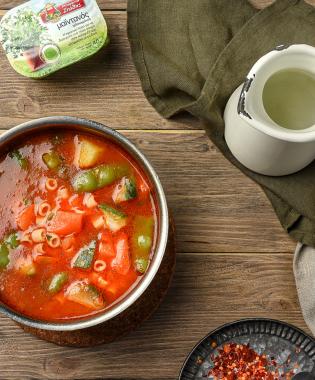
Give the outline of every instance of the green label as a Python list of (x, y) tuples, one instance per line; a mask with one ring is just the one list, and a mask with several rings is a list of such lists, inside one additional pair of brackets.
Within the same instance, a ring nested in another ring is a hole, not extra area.
[(88, 57), (94, 54), (104, 46), (108, 40), (107, 26), (103, 16), (95, 0), (56, 0), (52, 2), (48, 0), (32, 0), (9, 11), (2, 19), (0, 23), (0, 39), (9, 60), (14, 69), (21, 74), (29, 77), (40, 78)]

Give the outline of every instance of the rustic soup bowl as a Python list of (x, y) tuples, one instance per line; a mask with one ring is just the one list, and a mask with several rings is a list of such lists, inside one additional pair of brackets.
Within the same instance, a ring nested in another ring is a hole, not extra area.
[(129, 140), (116, 131), (99, 123), (88, 120), (71, 117), (57, 116), (59, 117), (48, 117), (35, 120), (22, 124), (11, 129), (0, 136), (0, 154), (5, 153), (11, 145), (25, 140), (30, 136), (40, 132), (59, 129), (64, 130), (72, 130), (80, 132), (85, 132), (106, 138), (115, 143), (129, 153), (138, 164), (147, 176), (153, 186), (156, 203), (158, 209), (157, 218), (158, 230), (156, 247), (150, 264), (147, 271), (142, 278), (129, 292), (116, 302), (100, 313), (84, 318), (77, 319), (73, 321), (55, 322), (50, 322), (29, 318), (15, 311), (3, 303), (0, 303), (0, 312), (17, 322), (23, 325), (38, 329), (56, 331), (69, 331), (80, 330), (100, 324), (113, 318), (121, 313), (133, 304), (141, 297), (156, 275), (164, 256), (168, 238), (169, 222), (167, 203), (163, 189), (158, 177), (154, 169), (146, 158)]

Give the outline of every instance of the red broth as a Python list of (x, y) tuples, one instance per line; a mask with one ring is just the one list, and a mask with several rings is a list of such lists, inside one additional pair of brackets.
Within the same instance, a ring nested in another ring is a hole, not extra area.
[(156, 239), (156, 209), (151, 184), (137, 164), (127, 152), (105, 138), (70, 131), (62, 133), (46, 133), (31, 137), (26, 143), (16, 146), (0, 160), (0, 202), (1, 206), (0, 239), (0, 300), (21, 314), (34, 318), (49, 321), (57, 321), (85, 317), (104, 310), (126, 294), (141, 278), (149, 266)]

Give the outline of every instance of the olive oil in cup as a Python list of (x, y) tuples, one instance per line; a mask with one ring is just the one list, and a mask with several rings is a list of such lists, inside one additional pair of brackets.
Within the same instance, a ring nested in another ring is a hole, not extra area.
[(263, 90), (263, 103), (265, 110), (270, 118), (281, 127), (292, 130), (300, 130), (308, 128), (315, 124), (315, 79), (312, 74), (298, 69), (287, 69), (274, 73), (267, 81)]
[(225, 131), (225, 140), (233, 156), (247, 168), (260, 174), (272, 176), (280, 176), (294, 173), (304, 168), (315, 159), (315, 65), (315, 47), (303, 44), (290, 45), (280, 45), (259, 59), (247, 74), (243, 84), (236, 89), (230, 98), (224, 111)]

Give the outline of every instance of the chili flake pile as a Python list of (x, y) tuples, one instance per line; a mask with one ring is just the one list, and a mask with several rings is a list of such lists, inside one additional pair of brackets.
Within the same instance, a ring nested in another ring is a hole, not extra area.
[[(283, 379), (290, 380), (293, 375), (293, 371), (284, 375), (279, 373), (277, 362), (272, 359), (268, 359), (265, 354), (260, 355), (247, 345), (232, 343), (224, 344), (223, 348), (218, 350), (219, 354), (211, 357), (214, 364), (208, 375), (217, 380), (278, 380)], [(275, 370), (270, 370), (271, 367)]]

